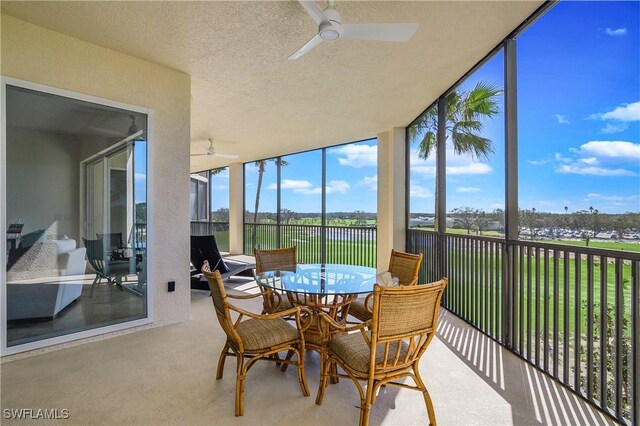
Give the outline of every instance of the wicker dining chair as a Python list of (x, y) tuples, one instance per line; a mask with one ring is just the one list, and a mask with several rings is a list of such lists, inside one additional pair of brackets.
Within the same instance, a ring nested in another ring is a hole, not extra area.
[[(411, 286), (417, 284), (420, 266), (423, 258), (423, 254), (413, 254), (392, 250), (388, 270), (394, 277), (398, 278), (398, 285), (407, 286)], [(365, 298), (365, 302), (357, 300), (351, 303), (348, 314), (363, 322), (372, 318), (371, 306)]]
[[(334, 336), (329, 343), (328, 357), (323, 366), (316, 404), (321, 405), (325, 388), (328, 380), (332, 365), (337, 363), (355, 383), (361, 398), (360, 426), (368, 425), (371, 406), (375, 404), (377, 392), (381, 386), (392, 385), (422, 391), (431, 425), (436, 426), (435, 413), (431, 399), (419, 372), (419, 361), (436, 332), (440, 302), (448, 280), (444, 278), (437, 282), (426, 285), (387, 287), (375, 285), (373, 295), (373, 316), (370, 321), (351, 327), (340, 326), (327, 315), (321, 315), (328, 327), (343, 332)], [(411, 377), (415, 383), (415, 387), (398, 381), (406, 377)], [(361, 386), (360, 381), (366, 381), (366, 389)], [(346, 334), (346, 332), (357, 330), (361, 332)]]
[[(227, 295), (219, 271), (211, 272), (209, 264), (206, 260), (202, 271), (208, 281), (217, 318), (227, 337), (226, 343), (220, 355), (217, 368), (216, 379), (222, 379), (225, 361), (227, 356), (235, 356), (237, 361), (235, 404), (235, 416), (242, 416), (244, 412), (244, 396), (245, 378), (248, 371), (257, 360), (265, 360), (279, 363), (296, 365), (298, 380), (304, 396), (310, 395), (306, 381), (304, 362), (305, 347), (303, 333), (310, 323), (310, 311), (302, 306), (272, 314), (260, 315), (246, 311), (229, 303), (227, 298), (248, 299), (261, 296), (259, 294), (245, 295), (239, 296)], [(293, 361), (289, 355), (286, 359), (280, 359), (278, 353), (283, 351), (297, 355), (297, 360)], [(295, 319), (295, 327), (282, 318), (291, 317)], [(231, 311), (235, 311), (240, 316), (234, 321), (231, 316)], [(242, 320), (245, 316), (250, 318)]]
[[(255, 273), (259, 274), (265, 271), (278, 270), (291, 270), (295, 271), (295, 267), (297, 264), (297, 248), (295, 246), (288, 248), (265, 250), (254, 249), (254, 255), (256, 263)], [(261, 287), (261, 291), (264, 297), (263, 306), (263, 313), (272, 313), (290, 309), (293, 307), (286, 294), (261, 285), (259, 280), (256, 276), (256, 283)]]

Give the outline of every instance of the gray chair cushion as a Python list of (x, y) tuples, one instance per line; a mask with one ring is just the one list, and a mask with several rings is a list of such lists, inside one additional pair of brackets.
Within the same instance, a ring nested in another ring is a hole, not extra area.
[[(354, 370), (363, 373), (368, 373), (369, 369), (370, 349), (361, 332), (356, 333), (337, 335), (331, 341), (329, 345), (330, 350), (349, 367)], [(384, 359), (385, 344), (379, 343), (376, 350), (376, 364), (381, 364)], [(390, 346), (387, 360), (393, 360), (397, 352), (397, 346), (395, 343)], [(400, 360), (406, 355), (408, 346), (406, 343), (402, 342), (400, 353)]]
[(257, 319), (249, 319), (240, 323), (236, 329), (242, 340), (246, 351), (254, 351), (261, 350), (290, 341), (298, 340), (299, 336), (298, 331), (283, 319), (278, 318), (269, 320)]

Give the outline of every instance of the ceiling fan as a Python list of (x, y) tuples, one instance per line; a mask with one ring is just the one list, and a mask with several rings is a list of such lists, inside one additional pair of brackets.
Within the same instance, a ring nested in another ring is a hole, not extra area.
[[(135, 122), (136, 118), (134, 115), (128, 115), (132, 122), (127, 131), (121, 130), (116, 130), (109, 128), (94, 126), (89, 126), (88, 128), (91, 132), (100, 134), (106, 137), (115, 137), (124, 138), (128, 140), (132, 140), (140, 136), (144, 133), (144, 130), (140, 130)], [(103, 117), (101, 115), (97, 117)]]
[(239, 157), (238, 155), (234, 154), (225, 154), (216, 152), (214, 146), (213, 148), (214, 139), (212, 138), (208, 138), (209, 144), (210, 142), (209, 146), (204, 154), (191, 154), (191, 156), (215, 156), (225, 158), (234, 159)]
[(324, 41), (334, 41), (344, 37), (347, 38), (363, 40), (386, 41), (405, 42), (410, 40), (420, 24), (341, 24), (341, 14), (336, 10), (334, 0), (328, 0), (328, 7), (323, 10), (312, 0), (299, 0), (300, 3), (318, 26), (318, 33), (314, 36), (292, 55), (287, 59), (291, 60), (299, 58)]

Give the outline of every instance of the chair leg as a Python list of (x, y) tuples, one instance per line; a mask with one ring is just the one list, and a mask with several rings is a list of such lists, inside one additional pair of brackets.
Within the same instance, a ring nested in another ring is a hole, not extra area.
[(229, 343), (227, 342), (224, 347), (220, 355), (218, 362), (216, 377), (216, 379), (221, 379), (223, 378), (224, 366), (229, 347)]
[(242, 416), (244, 411), (244, 385), (246, 372), (244, 362), (244, 354), (237, 354), (237, 373), (236, 384), (235, 407), (235, 417)]
[(368, 426), (371, 407), (371, 402), (373, 398), (373, 389), (374, 385), (373, 380), (368, 380), (367, 387), (364, 399), (361, 399), (361, 408), (359, 426)]
[[(307, 397), (311, 395), (310, 394), (306, 381), (306, 377), (304, 363), (304, 351), (298, 348), (297, 352), (297, 371), (299, 383), (302, 390), (303, 396)], [(287, 355), (287, 359), (291, 359), (290, 354), (293, 355), (293, 351), (290, 350)], [(283, 372), (284, 368), (289, 364), (283, 364)]]
[[(285, 358), (285, 361), (289, 361), (292, 359), (294, 352), (293, 350), (289, 350)], [(289, 364), (285, 362), (286, 363), (282, 363), (281, 370), (283, 372), (285, 372), (287, 369)]]
[(431, 398), (425, 385), (420, 376), (417, 365), (413, 365), (413, 369), (415, 376), (417, 386), (421, 389), (425, 402), (427, 410), (430, 423), (431, 426), (437, 426), (434, 407)]
[(316, 405), (322, 405), (323, 397), (325, 389), (328, 383), (329, 373), (330, 364), (322, 352), (320, 355), (320, 370), (321, 374), (318, 391), (316, 399)]

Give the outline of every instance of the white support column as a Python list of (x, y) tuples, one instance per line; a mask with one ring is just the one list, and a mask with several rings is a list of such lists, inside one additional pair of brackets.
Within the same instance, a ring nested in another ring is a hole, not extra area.
[(244, 168), (242, 163), (233, 163), (229, 165), (229, 244), (230, 254), (243, 254), (244, 200)]
[(382, 271), (387, 269), (391, 249), (404, 251), (406, 240), (406, 218), (405, 213), (406, 205), (405, 186), (406, 188), (405, 128), (394, 128), (390, 131), (378, 134), (378, 174), (377, 189), (378, 193), (377, 230), (377, 270)]

